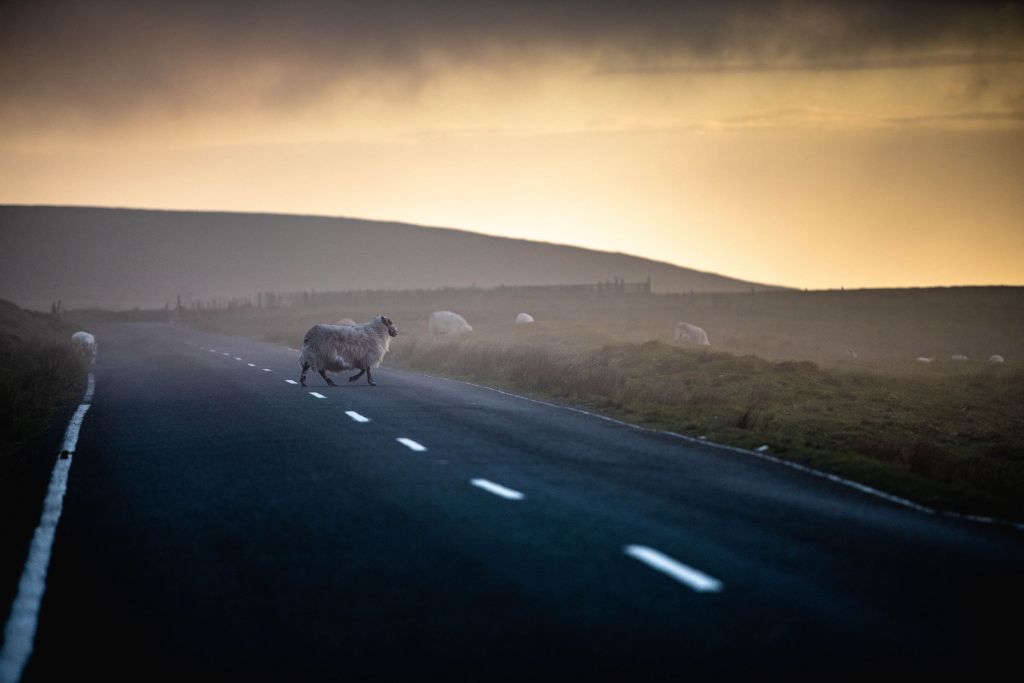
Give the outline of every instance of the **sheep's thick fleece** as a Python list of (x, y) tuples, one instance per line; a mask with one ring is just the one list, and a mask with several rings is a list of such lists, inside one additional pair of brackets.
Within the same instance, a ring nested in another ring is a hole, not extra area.
[(336, 372), (351, 369), (378, 368), (390, 346), (390, 337), (387, 326), (379, 317), (370, 322), (360, 325), (333, 325), (319, 324), (314, 326), (306, 333), (300, 357), (300, 364), (307, 364), (314, 370)]

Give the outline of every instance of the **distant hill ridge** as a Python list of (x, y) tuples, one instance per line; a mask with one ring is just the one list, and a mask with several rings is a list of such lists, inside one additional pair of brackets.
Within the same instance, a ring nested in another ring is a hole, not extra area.
[(424, 227), (402, 223), (304, 215), (8, 205), (0, 207), (0, 296), (32, 309), (47, 309), (51, 301), (62, 300), (65, 308), (92, 306), (120, 308), (159, 307), (181, 295), (184, 300), (249, 296), (258, 291), (377, 289), (411, 289), (478, 286), (578, 284), (622, 278), (630, 282), (651, 279), (653, 292), (727, 292), (775, 288), (629, 255), (540, 242), (491, 236), (455, 229)]

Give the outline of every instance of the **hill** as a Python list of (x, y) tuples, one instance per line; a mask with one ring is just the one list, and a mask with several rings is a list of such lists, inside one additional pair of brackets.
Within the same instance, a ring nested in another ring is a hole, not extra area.
[(654, 292), (738, 292), (766, 286), (628, 255), (553, 244), (489, 236), (465, 231), (358, 219), (292, 215), (64, 207), (0, 206), (0, 295), (28, 308), (47, 309), (52, 301), (62, 299), (65, 307), (161, 307), (180, 294), (184, 300), (248, 296), (260, 291), (375, 289), (425, 289), (445, 287), (588, 283), (619, 277), (633, 282), (650, 278)]

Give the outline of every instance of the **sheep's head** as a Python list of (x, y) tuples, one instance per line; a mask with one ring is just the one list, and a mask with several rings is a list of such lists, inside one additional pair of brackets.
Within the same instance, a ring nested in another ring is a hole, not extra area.
[(392, 337), (396, 337), (398, 334), (398, 332), (392, 321), (388, 318), (382, 315), (380, 319), (383, 324), (387, 327), (388, 334)]

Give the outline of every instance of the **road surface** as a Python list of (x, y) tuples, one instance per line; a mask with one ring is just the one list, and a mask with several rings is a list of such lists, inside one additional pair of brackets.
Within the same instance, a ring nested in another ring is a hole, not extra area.
[(752, 457), (465, 384), (382, 368), (375, 388), (360, 382), (330, 388), (311, 372), (308, 388), (298, 387), (296, 353), (283, 347), (162, 324), (124, 324), (99, 329), (95, 396), (80, 428), (33, 647), (22, 681), (52, 681), (93, 672), (110, 681), (172, 675), (300, 680), (474, 680), (578, 678), (601, 675), (630, 680), (726, 677), (768, 672), (793, 676), (979, 672), (1016, 658), (1017, 630), (1001, 628), (998, 621), (1017, 622), (1024, 602), (1024, 532), (924, 514), (822, 479)]

